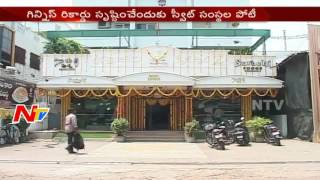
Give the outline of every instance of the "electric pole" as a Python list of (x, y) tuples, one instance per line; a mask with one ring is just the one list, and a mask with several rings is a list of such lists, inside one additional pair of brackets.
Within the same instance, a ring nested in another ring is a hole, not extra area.
[(287, 43), (286, 30), (283, 30), (283, 34), (284, 46), (284, 51), (287, 51)]

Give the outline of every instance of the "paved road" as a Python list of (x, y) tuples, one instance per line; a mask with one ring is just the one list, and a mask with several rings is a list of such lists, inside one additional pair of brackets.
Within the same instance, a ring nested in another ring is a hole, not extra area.
[(280, 164), (265, 165), (267, 164), (221, 165), (178, 165), (128, 164), (124, 163), (116, 164), (41, 164), (19, 163), (9, 163), (4, 166), (1, 165), (0, 174), (0, 179), (13, 180), (23, 180), (40, 179), (55, 180), (62, 179), (66, 180), (95, 179), (128, 179), (132, 180), (139, 179), (160, 179), (164, 180), (169, 179), (194, 179), (198, 180), (203, 179), (315, 179), (319, 179), (320, 175), (320, 170), (319, 163)]
[(249, 147), (240, 147), (236, 145), (230, 145), (226, 151), (218, 151), (210, 148), (204, 143), (189, 144), (187, 143), (130, 143), (96, 142), (94, 141), (86, 142), (86, 149), (77, 154), (71, 155), (64, 150), (65, 144), (49, 141), (39, 141), (11, 146), (0, 147), (0, 179), (7, 179), (11, 180), (20, 179), (89, 179), (272, 179), (276, 178), (287, 179), (320, 179), (320, 144), (291, 140), (285, 140), (282, 147), (273, 146), (266, 144), (254, 143)]

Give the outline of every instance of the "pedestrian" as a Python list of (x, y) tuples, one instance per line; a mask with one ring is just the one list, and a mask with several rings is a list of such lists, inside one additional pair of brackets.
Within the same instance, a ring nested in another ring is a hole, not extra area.
[(68, 114), (65, 119), (65, 131), (68, 137), (68, 147), (67, 145), (66, 150), (70, 153), (76, 153), (73, 150), (73, 139), (76, 132), (78, 131), (77, 120), (74, 109), (69, 109), (68, 112)]

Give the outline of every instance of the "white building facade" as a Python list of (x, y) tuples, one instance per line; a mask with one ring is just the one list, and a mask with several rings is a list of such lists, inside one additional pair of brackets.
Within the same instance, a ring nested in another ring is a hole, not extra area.
[(252, 115), (252, 97), (268, 96), (272, 97), (276, 95), (276, 90), (282, 87), (282, 81), (275, 79), (276, 73), (275, 57), (269, 56), (237, 55), (230, 55), (228, 51), (214, 50), (179, 49), (174, 47), (164, 46), (151, 46), (137, 49), (109, 49), (91, 50), (89, 54), (47, 54), (43, 55), (43, 75), (47, 79), (37, 84), (39, 88), (46, 89), (49, 96), (56, 96), (61, 99), (61, 121), (69, 108), (76, 108), (80, 128), (91, 130), (108, 130), (113, 119), (121, 117), (129, 119), (130, 130), (182, 130), (185, 123), (196, 117), (202, 124), (209, 119), (228, 118), (239, 119), (241, 115), (249, 119)]
[[(1, 88), (0, 86), (1, 94), (1, 104), (0, 108), (10, 109), (13, 111), (15, 104), (25, 104), (29, 106), (36, 101), (34, 94), (36, 90), (36, 83), (42, 80), (41, 65), (42, 67), (41, 56), (44, 51), (44, 46), (47, 40), (38, 34), (33, 32), (31, 29), (26, 27), (23, 23), (15, 22), (2, 22), (0, 25), (2, 31), (1, 42), (1, 66), (0, 70), (1, 78)], [(31, 125), (29, 129), (34, 130), (46, 129), (48, 126), (48, 121), (46, 120), (43, 122)]]

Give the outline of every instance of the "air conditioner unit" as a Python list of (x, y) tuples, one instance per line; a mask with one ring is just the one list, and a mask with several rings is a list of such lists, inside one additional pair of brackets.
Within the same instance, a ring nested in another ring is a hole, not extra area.
[(17, 70), (15, 67), (10, 66), (6, 66), (5, 72), (11, 75), (15, 75)]

